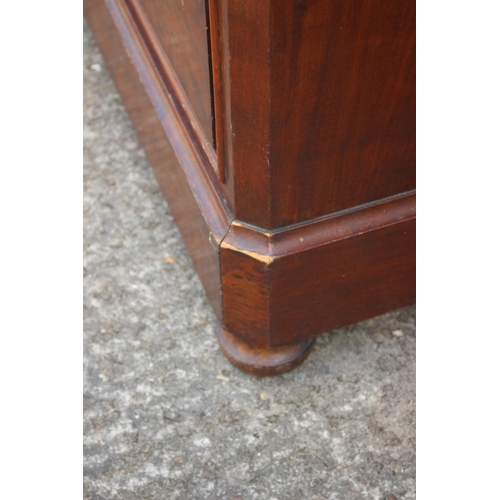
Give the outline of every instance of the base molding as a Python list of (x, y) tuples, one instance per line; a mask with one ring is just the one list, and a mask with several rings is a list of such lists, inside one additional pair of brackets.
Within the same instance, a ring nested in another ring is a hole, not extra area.
[(268, 232), (234, 221), (220, 246), (222, 297), (225, 327), (241, 339), (260, 347), (267, 348), (297, 342), (326, 331), (351, 324), (415, 303), (415, 267), (416, 201), (415, 192), (406, 194), (302, 224)]

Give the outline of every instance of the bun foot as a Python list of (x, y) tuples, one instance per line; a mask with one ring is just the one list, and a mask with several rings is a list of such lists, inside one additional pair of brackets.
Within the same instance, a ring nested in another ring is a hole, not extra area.
[(217, 336), (222, 352), (235, 367), (249, 374), (261, 377), (274, 376), (290, 371), (302, 363), (307, 357), (311, 350), (315, 339), (311, 338), (300, 342), (283, 346), (267, 348), (254, 347), (218, 326), (217, 329)]

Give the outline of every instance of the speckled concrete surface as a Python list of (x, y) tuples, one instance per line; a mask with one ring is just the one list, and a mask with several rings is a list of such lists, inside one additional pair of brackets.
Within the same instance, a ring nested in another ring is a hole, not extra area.
[(415, 307), (411, 307), (320, 336), (309, 359), (299, 369), (273, 379), (256, 379), (235, 370), (220, 353), (215, 336), (215, 320), (193, 267), (90, 31), (84, 27), (84, 499), (216, 499), (241, 500), (364, 499), (415, 499)]

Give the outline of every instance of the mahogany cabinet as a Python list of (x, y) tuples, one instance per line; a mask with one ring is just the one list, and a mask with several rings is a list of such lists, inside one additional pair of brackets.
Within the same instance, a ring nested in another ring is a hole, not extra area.
[[(299, 364), (308, 355), (315, 335), (414, 303), (415, 291), (415, 1), (368, 0), (84, 0), (85, 13), (118, 88), (218, 319), (218, 339), (223, 352), (238, 368), (261, 376), (282, 373)], [(164, 160), (175, 152), (178, 162), (174, 165)]]

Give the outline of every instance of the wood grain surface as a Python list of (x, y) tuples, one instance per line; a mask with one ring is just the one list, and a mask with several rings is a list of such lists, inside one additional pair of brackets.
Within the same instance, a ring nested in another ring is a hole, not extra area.
[(209, 46), (207, 29), (208, 25), (206, 7), (206, 0), (139, 0), (153, 29), (170, 61), (192, 106), (205, 134), (211, 141), (215, 141), (212, 109), (211, 80), (209, 62)]
[(235, 209), (236, 218), (262, 228), (276, 228), (325, 215), (412, 190), (415, 186), (415, 3), (392, 0), (346, 0), (339, 2), (308, 0), (253, 2), (235, 0), (228, 3), (228, 36), (230, 40), (231, 67), (231, 103), (233, 154)]

